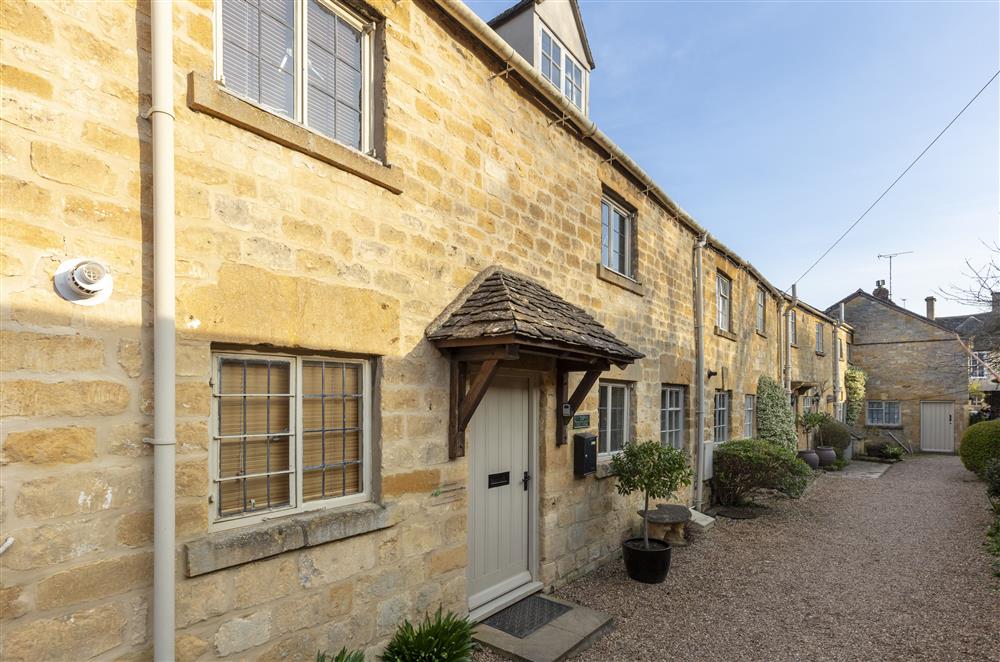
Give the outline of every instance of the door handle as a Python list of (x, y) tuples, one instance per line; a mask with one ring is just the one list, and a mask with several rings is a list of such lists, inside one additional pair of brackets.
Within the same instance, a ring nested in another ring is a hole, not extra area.
[(528, 471), (524, 471), (522, 480), (524, 492), (528, 490), (528, 484), (531, 479), (531, 477)]

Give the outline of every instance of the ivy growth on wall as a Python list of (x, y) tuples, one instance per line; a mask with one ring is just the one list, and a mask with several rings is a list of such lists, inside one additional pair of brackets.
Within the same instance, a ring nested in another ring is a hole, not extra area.
[(845, 374), (846, 406), (845, 417), (845, 421), (848, 425), (852, 425), (856, 424), (862, 412), (865, 396), (865, 391), (867, 376), (863, 371), (855, 367), (848, 367)]
[(757, 392), (757, 436), (761, 439), (766, 440), (788, 449), (795, 449), (797, 444), (796, 421), (786, 392), (776, 381), (767, 376), (761, 376), (758, 381)]

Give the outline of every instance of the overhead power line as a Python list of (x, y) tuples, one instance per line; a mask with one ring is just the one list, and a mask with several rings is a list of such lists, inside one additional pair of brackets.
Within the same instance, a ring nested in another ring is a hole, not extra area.
[[(969, 101), (948, 124), (944, 127), (924, 149), (878, 197), (828, 248), (796, 279), (792, 285), (797, 284), (817, 266), (869, 213), (933, 146), (941, 137), (962, 115), (1000, 74), (999, 69)], [(791, 285), (785, 292), (786, 293), (791, 289)]]

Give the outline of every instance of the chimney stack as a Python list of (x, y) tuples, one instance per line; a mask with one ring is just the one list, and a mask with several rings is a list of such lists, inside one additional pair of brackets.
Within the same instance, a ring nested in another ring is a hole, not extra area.
[(873, 296), (879, 299), (887, 301), (889, 300), (889, 290), (885, 286), (885, 280), (876, 280), (876, 286), (873, 292)]
[(932, 296), (925, 297), (926, 307), (926, 318), (930, 320), (935, 320), (935, 308), (936, 298)]
[(1000, 313), (1000, 292), (991, 292), (992, 306), (992, 313)]

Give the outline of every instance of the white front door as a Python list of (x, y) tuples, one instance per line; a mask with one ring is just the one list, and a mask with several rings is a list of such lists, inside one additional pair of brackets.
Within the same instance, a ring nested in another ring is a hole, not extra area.
[(530, 380), (522, 377), (497, 376), (484, 397), (468, 427), (467, 453), (469, 458), (468, 589), (470, 611), (513, 592), (532, 582), (529, 560), (531, 514), (530, 509), (534, 477), (525, 482), (525, 474), (531, 470), (533, 411)]
[(954, 452), (954, 402), (921, 402), (921, 424), (920, 447), (921, 451), (940, 452)]

